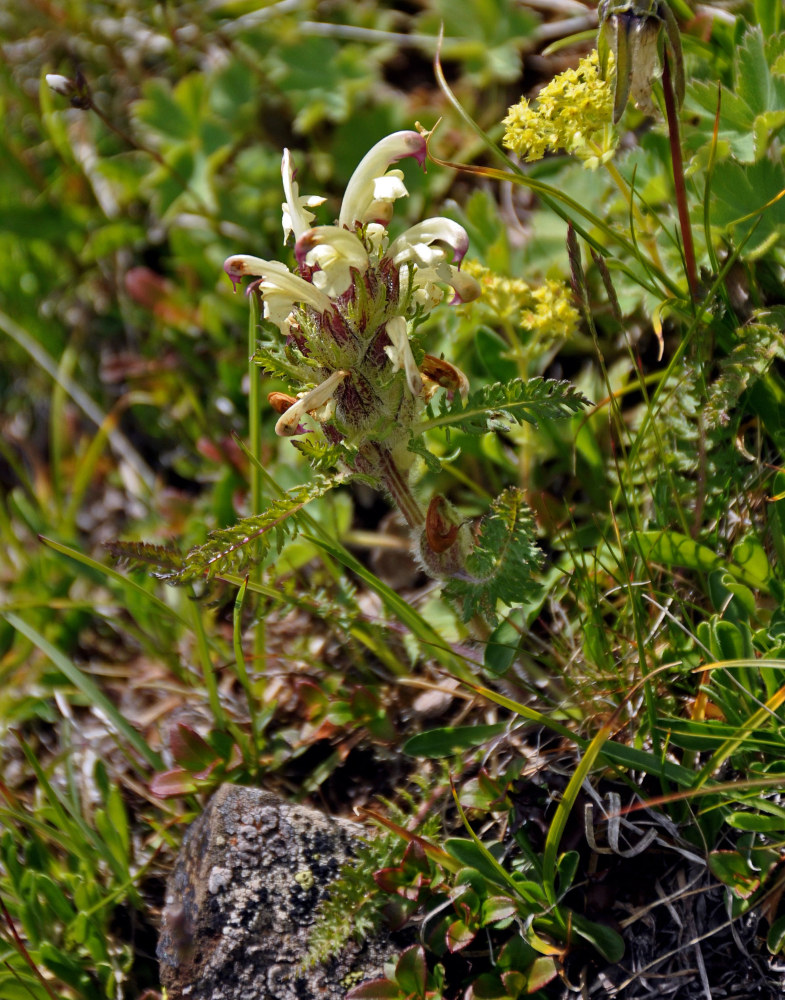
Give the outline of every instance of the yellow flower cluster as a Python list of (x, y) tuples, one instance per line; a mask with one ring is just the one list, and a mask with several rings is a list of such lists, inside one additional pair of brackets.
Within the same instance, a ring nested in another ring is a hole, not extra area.
[(600, 76), (598, 54), (595, 49), (590, 55), (582, 59), (577, 67), (558, 75), (539, 92), (534, 108), (524, 97), (518, 104), (512, 106), (503, 122), (506, 128), (503, 144), (527, 162), (539, 160), (549, 151), (566, 150), (594, 166), (611, 156), (614, 149), (610, 127), (613, 113), (613, 94), (611, 85)]
[(520, 325), (537, 337), (539, 341), (567, 338), (573, 335), (578, 327), (580, 315), (573, 303), (570, 290), (562, 282), (547, 279), (543, 284), (530, 290), (531, 305), (522, 309)]
[(541, 343), (561, 339), (568, 339), (577, 331), (581, 317), (573, 303), (570, 289), (565, 283), (549, 279), (537, 286), (532, 286), (522, 279), (502, 277), (475, 261), (467, 261), (463, 269), (477, 279), (482, 289), (482, 294), (479, 305), (493, 314), (497, 320), (520, 326), (532, 340)]

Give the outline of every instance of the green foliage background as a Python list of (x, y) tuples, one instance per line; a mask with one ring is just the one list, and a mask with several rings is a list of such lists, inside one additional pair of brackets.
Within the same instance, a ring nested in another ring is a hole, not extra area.
[[(518, 377), (567, 379), (596, 406), (565, 421), (462, 423), (445, 402), (433, 408), (423, 489), (444, 492), (468, 518), (488, 511), (531, 528), (508, 486), (525, 490), (545, 557), (536, 591), (511, 572), (504, 581), (513, 610), (481, 636), (433, 592), (413, 605), (342, 543), (361, 542), (364, 494), (323, 488), (301, 453), (273, 436), (273, 411), (248, 401), (248, 306), (221, 271), (229, 253), (281, 257), (280, 150), (293, 149), (301, 191), (327, 194), (328, 220), (357, 161), (385, 133), (445, 117), (436, 139), (439, 155), (456, 163), (487, 163), (485, 147), (436, 84), (431, 59), (444, 21), (443, 67), (458, 103), (495, 140), (509, 103), (575, 60), (574, 47), (539, 56), (547, 41), (595, 27), (588, 7), (566, 24), (508, 0), (430, 0), (404, 5), (366, 2), (36, 3), (0, 10), (0, 421), (0, 589), (0, 734), (3, 765), (0, 848), (0, 994), (4, 998), (118, 998), (157, 988), (155, 921), (165, 875), (186, 824), (218, 781), (276, 780), (289, 795), (317, 794), (338, 810), (337, 787), (390, 795), (418, 763), (439, 791), (446, 841), (431, 823), (429, 858), (381, 857), (402, 883), (427, 871), (434, 890), (417, 904), (457, 908), (429, 945), (430, 967), (418, 953), (399, 962), (400, 980), (436, 990), (446, 943), (510, 929), (508, 907), (566, 946), (572, 928), (611, 962), (620, 941), (562, 904), (579, 860), (561, 841), (582, 782), (629, 779), (630, 796), (694, 795), (663, 806), (683, 845), (703, 852), (737, 919), (772, 898), (785, 819), (780, 793), (785, 669), (783, 292), (785, 47), (777, 5), (760, 3), (693, 22), (682, 8), (688, 85), (682, 125), (690, 212), (702, 276), (697, 302), (686, 291), (665, 128), (628, 109), (618, 171), (635, 192), (648, 228), (630, 233), (630, 209), (611, 177), (555, 156), (531, 167), (526, 185), (508, 188), (431, 164), (425, 175), (406, 169), (410, 194), (396, 225), (445, 211), (466, 226), (475, 259), (505, 278), (576, 280), (584, 319), (571, 338), (544, 336), (486, 301), (430, 320), (417, 332), (424, 347), (467, 371), (476, 401)], [(248, 514), (254, 474), (271, 503), (315, 497), (252, 573), (226, 560), (216, 589), (172, 589), (107, 559), (105, 544), (131, 538), (139, 562), (160, 565)], [(538, 849), (520, 831), (513, 875), (501, 867), (502, 843), (450, 836), (465, 818), (436, 759), (447, 758), (474, 827), (511, 813), (520, 790), (520, 746), (530, 732), (554, 734), (580, 754)], [(551, 958), (512, 932), (497, 966), (483, 973), (485, 996), (520, 996), (555, 972)], [(445, 670), (474, 689), (470, 725), (434, 727), (412, 713), (410, 683), (441, 684)], [(604, 268), (583, 251), (585, 277), (565, 251), (568, 217), (607, 255)], [(43, 83), (48, 72), (74, 79), (92, 107), (75, 107)], [(357, 747), (386, 778), (379, 789), (351, 770)], [(765, 925), (770, 951), (781, 948), (785, 923), (774, 902)], [(561, 217), (529, 191), (540, 184), (567, 196)], [(249, 420), (260, 427), (260, 470), (248, 456)], [(484, 574), (495, 522), (481, 536), (475, 561)], [(496, 613), (489, 595), (476, 591), (470, 609)], [(420, 803), (404, 796), (400, 824)], [(267, 378), (263, 390), (287, 390), (286, 382)]]

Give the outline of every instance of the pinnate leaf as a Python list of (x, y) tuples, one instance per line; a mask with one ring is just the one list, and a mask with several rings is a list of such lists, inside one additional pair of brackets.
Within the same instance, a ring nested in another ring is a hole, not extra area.
[(582, 409), (590, 403), (577, 388), (567, 381), (550, 380), (537, 377), (527, 381), (516, 379), (506, 383), (498, 382), (472, 393), (465, 403), (457, 396), (450, 402), (442, 395), (436, 415), (421, 425), (420, 432), (440, 427), (455, 427), (469, 434), (483, 434), (493, 430), (507, 430), (512, 424), (526, 422), (534, 424), (541, 420), (568, 417)]
[(340, 477), (315, 476), (311, 482), (295, 487), (276, 500), (262, 513), (242, 519), (231, 527), (211, 532), (204, 544), (193, 547), (184, 557), (182, 567), (176, 572), (158, 575), (172, 584), (181, 584), (201, 579), (209, 579), (226, 572), (238, 572), (264, 555), (274, 543), (280, 548), (286, 536), (291, 534), (294, 529), (296, 515), (311, 501), (325, 494), (343, 481)]
[(508, 605), (525, 602), (537, 593), (539, 586), (533, 579), (533, 573), (540, 567), (542, 556), (534, 537), (534, 522), (521, 490), (509, 487), (493, 501), (490, 511), (482, 521), (479, 535), (474, 548), (466, 560), (466, 574), (463, 578), (452, 577), (445, 587), (445, 594), (462, 608), (463, 619), (467, 621), (479, 613), (494, 625), (497, 619), (495, 608), (498, 601)]

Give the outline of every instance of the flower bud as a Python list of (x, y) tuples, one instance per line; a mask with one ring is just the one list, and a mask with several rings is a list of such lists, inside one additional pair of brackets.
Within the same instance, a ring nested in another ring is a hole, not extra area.
[(608, 78), (610, 58), (612, 54), (615, 70), (613, 123), (620, 121), (630, 95), (643, 112), (652, 113), (654, 109), (651, 96), (653, 82), (661, 76), (663, 60), (667, 54), (674, 81), (678, 105), (683, 103), (685, 88), (682, 47), (678, 24), (667, 0), (601, 0), (598, 9), (600, 24), (598, 42), (601, 70), (604, 78)]
[(436, 386), (446, 389), (451, 397), (457, 391), (464, 402), (468, 398), (469, 388), (469, 382), (467, 377), (460, 369), (443, 359), (438, 358), (433, 355), (426, 354), (420, 367), (421, 374), (434, 385), (433, 391), (436, 392)]
[(268, 394), (267, 399), (271, 407), (279, 414), (285, 413), (290, 407), (296, 403), (296, 397), (282, 392), (275, 391)]
[(46, 74), (45, 79), (47, 84), (53, 92), (69, 98), (76, 94), (76, 87), (73, 81), (63, 75), (57, 74)]

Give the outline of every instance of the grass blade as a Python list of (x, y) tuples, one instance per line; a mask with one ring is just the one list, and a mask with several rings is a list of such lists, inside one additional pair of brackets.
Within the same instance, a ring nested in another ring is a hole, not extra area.
[(120, 736), (137, 751), (153, 770), (163, 770), (163, 762), (159, 754), (151, 749), (140, 733), (126, 720), (118, 709), (90, 677), (74, 664), (31, 625), (13, 612), (7, 611), (2, 615), (15, 629), (30, 640), (68, 679), (88, 700), (93, 706), (99, 708)]

